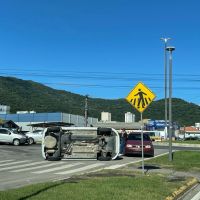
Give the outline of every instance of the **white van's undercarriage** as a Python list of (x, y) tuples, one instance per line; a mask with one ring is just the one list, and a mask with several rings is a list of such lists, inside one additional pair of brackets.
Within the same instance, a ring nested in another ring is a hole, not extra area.
[(53, 127), (45, 129), (43, 137), (42, 145), (42, 149), (43, 157), (48, 160), (59, 160), (63, 158), (68, 159), (89, 159), (108, 160), (115, 159), (119, 152), (119, 136), (117, 131), (111, 128), (107, 128), (85, 127)]

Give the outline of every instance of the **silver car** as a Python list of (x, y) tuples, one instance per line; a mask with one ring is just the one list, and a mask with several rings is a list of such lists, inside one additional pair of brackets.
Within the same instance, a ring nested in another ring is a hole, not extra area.
[(27, 132), (26, 135), (27, 137), (28, 135), (29, 143), (30, 144), (39, 143), (43, 142), (42, 141), (43, 130), (35, 130), (31, 132)]
[(0, 128), (0, 142), (5, 143), (9, 143), (14, 145), (17, 146), (21, 144), (23, 144), (27, 143), (28, 139), (29, 138), (24, 135), (17, 132), (17, 131), (4, 128)]
[(115, 129), (111, 128), (86, 127), (51, 127), (45, 129), (43, 133), (42, 146), (42, 154), (45, 159), (50, 160), (71, 159), (96, 159), (104, 161), (114, 159), (118, 157), (119, 151), (119, 137), (118, 133)]

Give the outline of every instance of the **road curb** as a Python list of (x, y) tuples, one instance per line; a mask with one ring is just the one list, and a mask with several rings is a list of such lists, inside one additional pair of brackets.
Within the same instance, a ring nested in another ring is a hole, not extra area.
[(174, 200), (181, 196), (181, 195), (191, 188), (198, 183), (198, 179), (194, 178), (191, 178), (193, 179), (189, 181), (185, 184), (173, 192), (170, 196), (166, 197), (166, 199), (164, 200)]

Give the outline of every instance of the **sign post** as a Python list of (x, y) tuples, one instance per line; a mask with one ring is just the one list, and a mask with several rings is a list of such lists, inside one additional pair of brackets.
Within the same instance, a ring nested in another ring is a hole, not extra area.
[(143, 116), (141, 111), (141, 139), (142, 153), (142, 172), (144, 175), (144, 147), (143, 149), (144, 145), (143, 134)]
[(127, 101), (136, 109), (141, 113), (141, 141), (142, 159), (142, 171), (144, 175), (144, 150), (143, 125), (143, 115), (142, 115), (144, 111), (150, 104), (155, 98), (156, 97), (154, 93), (146, 86), (141, 82), (139, 82), (128, 95), (126, 98)]

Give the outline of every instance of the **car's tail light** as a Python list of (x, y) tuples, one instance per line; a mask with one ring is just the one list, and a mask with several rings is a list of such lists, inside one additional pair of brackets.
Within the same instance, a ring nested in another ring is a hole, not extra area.
[(151, 148), (151, 145), (146, 145), (145, 148)]
[(127, 145), (125, 146), (129, 148), (133, 146), (129, 144), (127, 144)]

